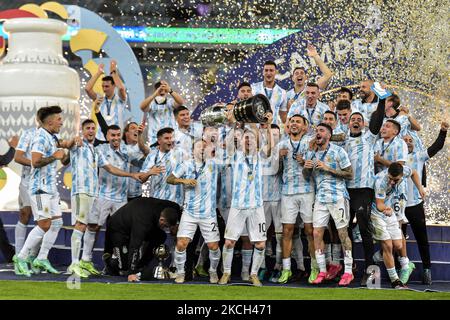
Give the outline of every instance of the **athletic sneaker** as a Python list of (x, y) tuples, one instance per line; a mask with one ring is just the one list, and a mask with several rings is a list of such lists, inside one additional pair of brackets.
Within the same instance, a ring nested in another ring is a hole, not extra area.
[(176, 283), (180, 284), (185, 282), (185, 275), (184, 273), (182, 274), (177, 274), (175, 280), (174, 279), (175, 283)]
[(311, 272), (309, 277), (308, 280), (308, 281), (311, 285), (316, 279), (317, 278), (320, 271), (320, 270), (315, 268), (311, 268)]
[(258, 276), (254, 274), (251, 274), (249, 280), (252, 284), (254, 286), (261, 287), (262, 285), (261, 281), (260, 281)]
[(325, 272), (319, 272), (319, 273), (316, 278), (312, 283), (313, 284), (320, 284), (325, 280), (327, 273)]
[(399, 277), (402, 283), (406, 285), (409, 280), (409, 278), (411, 274), (415, 268), (415, 267), (414, 263), (410, 262), (409, 263), (407, 269), (401, 269), (399, 273)]
[(273, 283), (278, 283), (278, 280), (281, 274), (280, 270), (273, 270), (271, 276), (269, 277), (269, 281)]
[(348, 286), (350, 283), (354, 278), (353, 274), (349, 273), (344, 273), (342, 276), (340, 281), (339, 282), (339, 286)]
[(84, 271), (79, 265), (79, 263), (73, 263), (68, 267), (67, 271), (72, 274), (74, 274), (79, 277), (82, 278), (88, 278), (89, 274)]
[(392, 288), (397, 289), (404, 289), (408, 287), (406, 285), (402, 283), (400, 279), (397, 279), (391, 282), (391, 284)]
[(209, 274), (209, 279), (210, 283), (215, 284), (217, 284), (219, 280), (218, 277), (217, 272), (214, 272), (210, 271)]
[(266, 279), (267, 271), (265, 268), (261, 268), (258, 273), (258, 277), (260, 281), (264, 281)]
[(31, 277), (31, 273), (28, 267), (26, 260), (22, 259), (15, 255), (13, 258), (14, 267), (15, 271), (17, 268), (17, 272), (16, 275), (23, 275), (29, 277)]
[(219, 284), (226, 284), (230, 281), (230, 277), (231, 277), (230, 273), (223, 273), (222, 277), (221, 278), (218, 283)]
[(208, 277), (209, 275), (207, 271), (205, 270), (203, 266), (199, 265), (196, 268), (195, 266), (195, 271), (198, 276), (203, 277)]
[(278, 283), (283, 284), (287, 283), (291, 277), (292, 276), (292, 272), (291, 270), (283, 269), (281, 273), (281, 275), (278, 280)]
[(33, 256), (29, 256), (26, 261), (28, 262), (26, 263), (28, 263), (31, 270), (33, 274), (39, 274), (41, 271), (41, 269), (34, 266), (33, 263), (33, 261), (37, 258)]
[(60, 272), (55, 269), (51, 264), (48, 259), (34, 259), (33, 263), (32, 263), (34, 267), (38, 268), (45, 271), (49, 273), (55, 274), (59, 274)]
[(332, 280), (338, 276), (338, 275), (342, 269), (342, 265), (340, 264), (330, 264), (328, 269), (327, 274), (325, 279), (328, 280)]
[(422, 284), (429, 285), (431, 285), (432, 284), (431, 269), (424, 269), (423, 272), (422, 280)]
[(99, 275), (101, 274), (94, 266), (93, 262), (89, 261), (80, 260), (79, 265), (79, 266), (90, 274), (93, 275)]

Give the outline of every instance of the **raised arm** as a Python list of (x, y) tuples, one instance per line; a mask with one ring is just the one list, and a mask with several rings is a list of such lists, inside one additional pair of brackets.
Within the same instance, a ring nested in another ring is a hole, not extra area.
[(421, 126), (419, 122), (410, 114), (410, 111), (408, 107), (404, 106), (400, 106), (399, 111), (403, 114), (407, 115), (409, 121), (411, 125), (411, 129), (415, 131), (419, 131), (421, 130)]
[(113, 79), (115, 84), (118, 89), (119, 96), (122, 101), (126, 101), (127, 97), (126, 89), (118, 73), (117, 68), (117, 64), (115, 60), (111, 60), (110, 67), (110, 74)]
[(307, 49), (307, 56), (312, 57), (322, 73), (322, 76), (318, 79), (317, 83), (319, 87), (321, 90), (325, 89), (330, 81), (331, 77), (333, 76), (333, 72), (328, 67), (320, 57), (316, 49), (312, 44), (308, 44)]
[(85, 90), (89, 97), (93, 100), (97, 99), (97, 95), (93, 89), (96, 82), (99, 78), (104, 72), (104, 64), (100, 64), (97, 71), (91, 78), (87, 83), (85, 87)]
[(377, 135), (379, 132), (382, 126), (385, 113), (385, 99), (379, 99), (378, 103), (377, 108), (372, 115), (371, 118), (369, 125), (369, 130), (370, 130), (372, 134)]
[(433, 144), (427, 149), (428, 156), (431, 158), (439, 152), (443, 147), (444, 146), (447, 133), (450, 124), (445, 121), (441, 123), (441, 129), (437, 138)]

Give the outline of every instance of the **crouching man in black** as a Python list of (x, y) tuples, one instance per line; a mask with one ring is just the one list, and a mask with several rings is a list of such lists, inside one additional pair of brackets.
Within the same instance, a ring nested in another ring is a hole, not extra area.
[(139, 198), (120, 208), (108, 221), (105, 238), (105, 251), (103, 256), (106, 274), (115, 275), (128, 275), (128, 281), (150, 280), (152, 277), (152, 272), (144, 267), (153, 259), (153, 249), (164, 243), (166, 239), (166, 230), (170, 230), (172, 234), (176, 235), (178, 223), (181, 216), (181, 209), (178, 204), (173, 202), (154, 198)]

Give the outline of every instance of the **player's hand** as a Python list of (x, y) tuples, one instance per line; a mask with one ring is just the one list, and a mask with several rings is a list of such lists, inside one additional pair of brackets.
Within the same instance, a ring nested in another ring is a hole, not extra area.
[(379, 153), (376, 153), (374, 157), (375, 162), (382, 163), (383, 158), (381, 157)]
[(308, 43), (307, 48), (307, 56), (312, 57), (317, 56), (318, 54), (317, 50), (316, 50), (315, 46), (310, 43)]
[(294, 99), (290, 99), (287, 103), (287, 111), (288, 113), (292, 105), (295, 101)]
[(441, 130), (444, 131), (448, 131), (449, 127), (450, 126), (448, 122), (444, 121), (442, 122), (441, 123)]
[(319, 160), (316, 163), (316, 169), (318, 169), (326, 172), (329, 171), (330, 167), (328, 166), (323, 162)]
[(117, 64), (116, 60), (112, 59), (114, 60), (111, 60), (110, 65), (110, 73), (113, 73), (115, 70), (117, 73)]
[(280, 149), (279, 152), (280, 157), (282, 157), (287, 156), (287, 155), (289, 151), (288, 149), (284, 148), (282, 149)]
[(426, 195), (426, 192), (424, 188), (422, 186), (419, 190), (419, 193), (422, 199), (425, 199)]
[(140, 173), (131, 173), (131, 178), (132, 178), (137, 181), (142, 182), (141, 178), (142, 176), (142, 174)]
[(304, 167), (308, 169), (313, 169), (314, 167), (314, 161), (312, 160), (306, 160), (304, 164)]
[(403, 105), (399, 107), (399, 111), (402, 112), (406, 113), (404, 114), (409, 114), (409, 108), (407, 106)]
[(194, 187), (197, 185), (197, 181), (194, 179), (184, 179), (183, 184), (187, 186)]
[(296, 159), (298, 163), (302, 166), (305, 164), (305, 161), (302, 155), (301, 154), (297, 154)]
[(150, 172), (149, 170), (150, 175), (158, 175), (162, 173), (165, 173), (165, 167), (163, 166), (158, 166), (160, 167), (154, 166), (150, 169)]
[(83, 141), (81, 137), (77, 136), (72, 139), (74, 139), (74, 143), (76, 147), (81, 147), (83, 145)]
[(273, 122), (273, 114), (270, 112), (267, 113), (263, 116), (267, 119), (267, 123), (270, 124)]
[(95, 103), (94, 108), (94, 112), (96, 113), (100, 112), (100, 106), (102, 103), (104, 99), (104, 97), (102, 96), (97, 96), (97, 97), (94, 102)]
[(392, 208), (388, 207), (386, 207), (383, 212), (383, 214), (384, 214), (389, 217), (393, 214), (393, 212)]
[(56, 160), (60, 160), (63, 159), (63, 158), (65, 154), (64, 150), (60, 149), (59, 149), (52, 155)]
[(98, 65), (98, 69), (97, 73), (99, 74), (103, 74), (104, 72), (104, 65), (105, 64), (101, 63)]
[(140, 281), (140, 277), (136, 274), (132, 274), (128, 276), (128, 282), (138, 282)]
[(143, 133), (144, 132), (146, 125), (145, 127), (145, 122), (139, 125), (137, 130), (139, 135)]
[(9, 139), (8, 144), (9, 146), (15, 149), (17, 146), (19, 141), (19, 137), (16, 135), (13, 136)]

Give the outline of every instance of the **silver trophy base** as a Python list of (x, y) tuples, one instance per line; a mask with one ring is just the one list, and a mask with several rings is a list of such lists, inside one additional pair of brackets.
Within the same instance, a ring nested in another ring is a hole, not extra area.
[(166, 280), (170, 279), (170, 276), (168, 271), (165, 267), (161, 266), (158, 266), (154, 268), (153, 275), (155, 279), (162, 280)]

